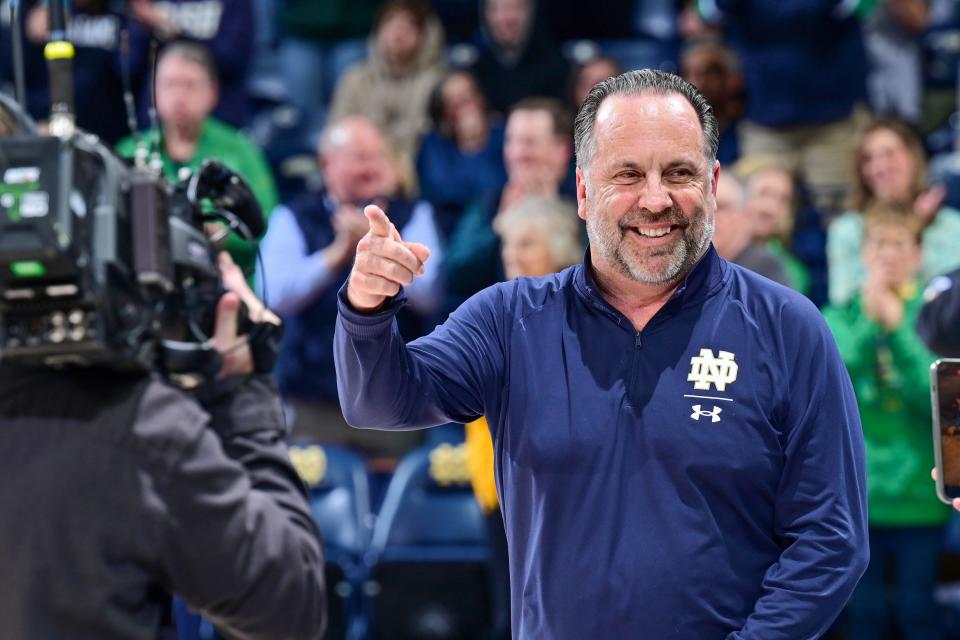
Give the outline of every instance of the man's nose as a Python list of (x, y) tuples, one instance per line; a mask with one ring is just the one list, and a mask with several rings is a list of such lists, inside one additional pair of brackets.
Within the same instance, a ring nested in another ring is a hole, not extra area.
[(639, 206), (652, 212), (658, 212), (672, 207), (672, 200), (670, 196), (669, 191), (665, 189), (658, 176), (654, 176), (648, 175), (641, 186), (638, 201)]

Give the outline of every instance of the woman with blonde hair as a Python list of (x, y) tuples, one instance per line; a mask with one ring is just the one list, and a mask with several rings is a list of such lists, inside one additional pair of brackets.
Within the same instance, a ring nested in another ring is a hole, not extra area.
[[(499, 214), (494, 220), (494, 229), (501, 238), (503, 267), (507, 278), (545, 276), (562, 270), (579, 262), (584, 251), (576, 205), (571, 201), (558, 197), (531, 196), (521, 200)], [(495, 479), (495, 451), (486, 419), (481, 418), (466, 425), (467, 462), (475, 495), (486, 517), (490, 542), (490, 556), (489, 571), (491, 590), (493, 638), (510, 638), (510, 603), (507, 546)]]
[(957, 239), (960, 235), (960, 211), (942, 205), (946, 190), (941, 186), (927, 187), (926, 156), (919, 138), (908, 125), (898, 120), (885, 118), (873, 121), (861, 135), (855, 154), (855, 175), (849, 199), (850, 210), (834, 220), (827, 233), (827, 253), (829, 272), (829, 296), (831, 304), (842, 305), (858, 292), (864, 280), (865, 272), (860, 255), (863, 233), (863, 212), (876, 205), (905, 206), (908, 215), (916, 216), (922, 228), (922, 248), (923, 258), (920, 279), (925, 280), (960, 266), (960, 254), (957, 250)]

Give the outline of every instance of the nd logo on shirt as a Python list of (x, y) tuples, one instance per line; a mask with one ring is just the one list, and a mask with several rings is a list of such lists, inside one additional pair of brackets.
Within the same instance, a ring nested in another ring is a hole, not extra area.
[[(712, 349), (701, 348), (698, 356), (691, 357), (691, 369), (686, 381), (694, 383), (694, 390), (709, 391), (715, 389), (720, 392), (726, 391), (726, 386), (736, 381), (739, 369), (733, 353), (721, 350), (715, 356)], [(696, 404), (691, 407), (692, 411), (690, 418), (699, 422), (701, 418), (708, 418), (711, 423), (721, 422), (722, 407), (714, 406), (710, 410), (705, 409), (703, 404)], [(712, 396), (685, 394), (685, 397), (731, 402), (733, 399), (717, 396)]]

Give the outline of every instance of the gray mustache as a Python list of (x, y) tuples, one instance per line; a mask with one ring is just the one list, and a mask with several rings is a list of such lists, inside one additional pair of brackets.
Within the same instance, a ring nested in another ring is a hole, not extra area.
[(644, 225), (661, 224), (667, 223), (682, 228), (688, 226), (689, 222), (675, 206), (657, 213), (645, 209), (639, 210), (636, 209), (628, 211), (626, 215), (619, 221), (619, 226), (623, 229)]

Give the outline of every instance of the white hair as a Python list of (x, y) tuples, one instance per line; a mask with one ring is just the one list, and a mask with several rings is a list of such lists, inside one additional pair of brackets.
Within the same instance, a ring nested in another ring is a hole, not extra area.
[(499, 214), (494, 221), (494, 230), (502, 237), (523, 224), (532, 222), (541, 225), (543, 232), (546, 236), (553, 265), (558, 271), (581, 261), (584, 250), (581, 238), (581, 228), (577, 214), (577, 207), (571, 200), (555, 196), (527, 196)]

